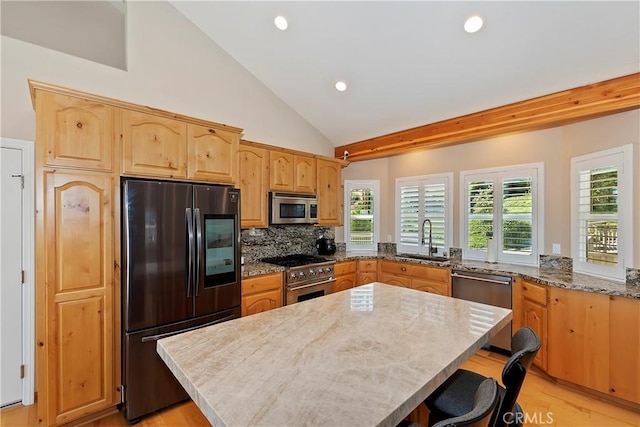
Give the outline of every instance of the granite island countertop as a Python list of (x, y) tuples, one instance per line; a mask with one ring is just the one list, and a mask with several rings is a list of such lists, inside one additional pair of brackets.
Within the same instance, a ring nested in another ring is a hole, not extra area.
[(414, 259), (393, 254), (372, 251), (370, 252), (340, 252), (328, 257), (337, 261), (342, 261), (373, 258), (435, 266), (440, 266), (465, 271), (511, 276), (518, 276), (530, 281), (551, 287), (555, 287), (630, 298), (640, 299), (640, 285), (627, 284), (584, 274), (553, 268), (541, 268), (533, 266), (525, 266), (513, 264), (498, 263), (453, 259), (443, 262)]
[(210, 422), (218, 426), (395, 426), (416, 407), (512, 318), (511, 310), (380, 283), (374, 283), (336, 293), (158, 340), (157, 352)]

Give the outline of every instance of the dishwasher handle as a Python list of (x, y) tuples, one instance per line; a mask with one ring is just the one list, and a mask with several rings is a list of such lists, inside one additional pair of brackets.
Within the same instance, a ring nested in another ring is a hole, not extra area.
[(469, 276), (465, 275), (455, 272), (454, 271), (451, 275), (453, 279), (454, 278), (467, 279), (485, 282), (498, 284), (505, 285), (511, 285), (511, 279), (503, 281), (473, 276)]

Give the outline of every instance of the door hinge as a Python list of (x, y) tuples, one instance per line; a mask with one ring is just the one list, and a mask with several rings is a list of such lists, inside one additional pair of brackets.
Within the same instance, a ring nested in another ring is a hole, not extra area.
[(11, 177), (19, 177), (21, 181), (21, 189), (24, 189), (24, 175), (22, 174), (12, 174)]
[(21, 284), (24, 284), (25, 282), (25, 271), (23, 270), (21, 270)]
[(20, 368), (20, 377), (22, 380), (25, 376), (25, 365), (21, 365)]

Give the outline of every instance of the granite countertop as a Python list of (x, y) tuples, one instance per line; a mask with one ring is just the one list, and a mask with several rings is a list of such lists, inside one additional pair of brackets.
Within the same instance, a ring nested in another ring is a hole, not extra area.
[(261, 262), (255, 262), (251, 263), (245, 263), (242, 267), (241, 277), (248, 277), (268, 274), (280, 272), (284, 271), (286, 267), (279, 266), (272, 264)]
[(158, 341), (157, 352), (210, 422), (217, 426), (395, 426), (512, 318), (511, 310), (379, 283), (373, 283), (356, 288), (169, 337)]
[(519, 276), (527, 280), (547, 286), (570, 289), (616, 296), (640, 299), (640, 285), (627, 284), (575, 272), (562, 270), (557, 268), (545, 268), (499, 263), (494, 264), (485, 262), (454, 259), (445, 262), (429, 261), (404, 257), (393, 254), (373, 252), (341, 252), (327, 258), (335, 259), (337, 261), (353, 260), (363, 258), (374, 258), (436, 266), (441, 266), (464, 271), (513, 276)]

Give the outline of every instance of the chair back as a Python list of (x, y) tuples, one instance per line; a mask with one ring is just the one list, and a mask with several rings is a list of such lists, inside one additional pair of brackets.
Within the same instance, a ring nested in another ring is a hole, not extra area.
[(521, 327), (512, 338), (512, 355), (506, 363), (502, 373), (502, 380), (506, 390), (497, 410), (494, 415), (492, 425), (496, 427), (513, 426), (513, 413), (517, 399), (527, 372), (531, 365), (541, 345), (540, 341), (536, 333), (530, 327)]
[(441, 421), (431, 427), (455, 427), (459, 426), (480, 427), (487, 427), (492, 416), (497, 406), (499, 398), (499, 394), (497, 382), (491, 378), (487, 378), (480, 383), (474, 397), (474, 406), (472, 410), (466, 414), (456, 417)]

